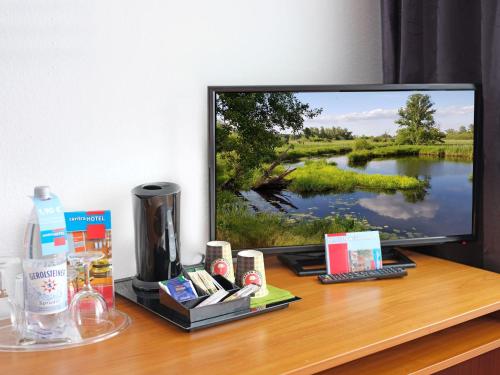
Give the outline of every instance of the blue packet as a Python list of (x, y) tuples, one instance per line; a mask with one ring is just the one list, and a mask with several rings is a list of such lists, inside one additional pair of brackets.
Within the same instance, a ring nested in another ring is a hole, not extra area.
[(172, 298), (179, 302), (185, 301), (197, 298), (198, 296), (193, 286), (192, 282), (181, 275), (175, 278), (161, 282), (167, 288), (168, 292)]

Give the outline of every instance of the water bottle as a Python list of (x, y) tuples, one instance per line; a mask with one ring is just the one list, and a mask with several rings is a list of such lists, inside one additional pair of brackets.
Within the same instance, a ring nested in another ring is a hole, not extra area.
[[(24, 240), (25, 256), (23, 260), (24, 290), (25, 328), (24, 336), (37, 340), (63, 338), (65, 329), (67, 316), (68, 299), (67, 290), (67, 267), (65, 251), (48, 255), (43, 254), (42, 249), (39, 220), (36, 206), (31, 213), (26, 229)], [(42, 200), (52, 200), (49, 187), (45, 186), (37, 186), (35, 190), (35, 198)]]

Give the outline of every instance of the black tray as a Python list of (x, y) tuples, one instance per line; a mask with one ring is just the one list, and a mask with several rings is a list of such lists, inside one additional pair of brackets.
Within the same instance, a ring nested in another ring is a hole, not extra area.
[(248, 311), (235, 312), (195, 322), (190, 323), (172, 313), (173, 312), (160, 303), (159, 292), (145, 292), (134, 289), (132, 285), (132, 277), (115, 280), (115, 293), (136, 304), (144, 308), (170, 322), (183, 330), (188, 332), (221, 324), (249, 317), (276, 310), (287, 308), (289, 303), (297, 301), (302, 298), (296, 297), (286, 300), (270, 304), (256, 308), (252, 308)]

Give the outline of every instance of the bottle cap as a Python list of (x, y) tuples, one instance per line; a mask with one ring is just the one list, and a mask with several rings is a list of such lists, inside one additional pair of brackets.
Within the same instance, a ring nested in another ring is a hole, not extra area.
[(44, 200), (50, 199), (51, 195), (50, 194), (50, 187), (48, 186), (36, 186), (34, 190), (34, 196), (39, 199)]

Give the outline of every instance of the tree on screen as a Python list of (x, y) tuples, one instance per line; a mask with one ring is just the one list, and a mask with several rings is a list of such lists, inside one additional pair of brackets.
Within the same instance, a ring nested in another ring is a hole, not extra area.
[(396, 142), (402, 144), (430, 144), (443, 143), (445, 135), (436, 125), (434, 119), (434, 114), (436, 111), (434, 108), (434, 103), (430, 100), (430, 96), (425, 94), (413, 94), (408, 97), (405, 107), (398, 110), (399, 118), (394, 122), (400, 126), (396, 137)]
[(304, 136), (306, 139), (310, 139), (313, 135), (314, 134), (312, 129), (310, 128), (304, 128), (303, 131)]
[(455, 140), (473, 140), (474, 136), (474, 125), (470, 123), (467, 127), (463, 126), (460, 126), (458, 130), (454, 129), (448, 129), (445, 131), (446, 137), (446, 139)]
[(311, 109), (309, 104), (301, 102), (293, 93), (285, 92), (263, 93), (221, 93), (217, 95), (216, 102), (217, 124), (216, 147), (217, 153), (224, 161), (228, 167), (225, 181), (220, 185), (225, 188), (237, 189), (253, 178), (257, 170), (265, 163), (275, 164), (280, 157), (275, 150), (286, 143), (289, 137), (284, 137), (282, 133), (291, 134), (297, 134), (302, 131), (304, 120), (306, 118), (312, 119), (321, 113), (321, 109)]
[(352, 132), (346, 128), (336, 127), (337, 126), (332, 126), (329, 128), (322, 127), (318, 128), (303, 128), (303, 135), (306, 139), (315, 138), (321, 140), (350, 140), (354, 139)]

